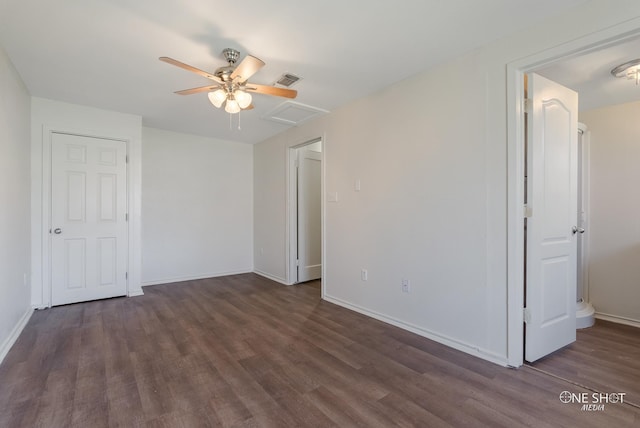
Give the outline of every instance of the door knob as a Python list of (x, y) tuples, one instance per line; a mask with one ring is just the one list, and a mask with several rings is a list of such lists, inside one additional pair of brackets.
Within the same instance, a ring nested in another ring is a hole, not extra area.
[(59, 228), (55, 228), (57, 229), (54, 229), (54, 233), (57, 234), (61, 234), (62, 232), (63, 231)]
[(572, 230), (573, 234), (579, 233), (583, 234), (585, 231), (585, 229), (580, 227), (574, 226), (573, 226)]

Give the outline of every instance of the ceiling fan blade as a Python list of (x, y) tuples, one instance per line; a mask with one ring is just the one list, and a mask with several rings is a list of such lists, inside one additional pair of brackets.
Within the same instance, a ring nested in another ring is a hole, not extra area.
[(235, 69), (231, 75), (231, 79), (240, 82), (244, 82), (246, 81), (261, 68), (266, 64), (263, 61), (257, 58), (250, 55), (247, 55), (240, 63)]
[(223, 82), (219, 78), (212, 74), (194, 67), (176, 60), (168, 57), (160, 57), (159, 60), (176, 66), (186, 70), (197, 74), (220, 83)]
[(289, 98), (296, 98), (298, 91), (289, 89), (271, 86), (255, 84), (251, 83), (247, 83), (245, 89), (249, 91), (269, 95), (271, 95)]
[(204, 92), (210, 92), (220, 88), (220, 86), (218, 85), (208, 85), (210, 86), (205, 86), (188, 89), (184, 90), (177, 91), (174, 93), (181, 95), (187, 95)]

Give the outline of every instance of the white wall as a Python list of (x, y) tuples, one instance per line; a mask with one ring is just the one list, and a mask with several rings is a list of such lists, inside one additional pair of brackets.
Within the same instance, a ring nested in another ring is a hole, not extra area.
[(30, 233), (29, 219), (30, 203), (30, 94), (0, 45), (0, 275), (0, 363), (31, 314), (29, 281), (30, 265), (29, 237)]
[(32, 305), (36, 307), (49, 306), (49, 284), (47, 276), (48, 248), (46, 241), (47, 232), (42, 230), (43, 218), (48, 219), (49, 203), (47, 185), (43, 186), (43, 177), (48, 177), (49, 160), (48, 160), (49, 134), (52, 130), (127, 140), (129, 162), (128, 167), (129, 249), (128, 272), (128, 294), (132, 296), (142, 294), (140, 279), (140, 223), (141, 217), (140, 197), (141, 157), (140, 153), (141, 143), (142, 118), (138, 116), (93, 108), (46, 99), (33, 97), (31, 113), (31, 249), (32, 271)]
[(142, 186), (143, 228), (142, 232), (143, 252), (142, 280), (144, 285), (224, 275), (252, 271), (253, 201), (253, 146), (249, 145), (148, 128), (143, 128), (143, 140), (142, 161), (143, 167)]
[[(326, 202), (326, 252), (324, 285), (327, 299), (435, 339), (480, 357), (507, 365), (507, 261), (512, 255), (507, 254), (507, 127), (506, 64), (639, 16), (640, 4), (634, 1), (618, 1), (614, 9), (606, 1), (595, 1), (496, 42), (346, 106), (326, 116), (264, 141), (255, 148), (255, 243), (254, 262), (256, 270), (276, 278), (285, 278), (286, 234), (286, 148), (323, 135), (327, 192), (338, 192), (338, 203)], [(411, 293), (401, 293), (401, 279), (411, 279)], [(369, 270), (369, 281), (360, 281), (360, 269)], [(354, 192), (354, 180), (361, 179), (362, 191)]]
[[(290, 133), (286, 133), (273, 138), (266, 143), (258, 144), (254, 146), (254, 247), (254, 271), (283, 283), (287, 283), (286, 262), (286, 225), (287, 193), (286, 172), (287, 168), (286, 157), (286, 149)], [(304, 141), (289, 144), (295, 145)]]
[[(636, 102), (580, 112), (580, 121), (586, 124), (591, 134), (590, 145), (590, 214), (588, 230), (589, 244), (589, 297), (598, 314), (624, 320), (632, 320), (640, 324), (640, 234), (640, 129), (640, 102)], [(629, 90), (635, 90), (633, 83), (629, 81)]]

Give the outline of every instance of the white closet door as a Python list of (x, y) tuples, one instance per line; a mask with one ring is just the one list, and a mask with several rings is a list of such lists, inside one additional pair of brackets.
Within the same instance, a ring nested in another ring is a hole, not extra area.
[(124, 295), (127, 290), (126, 268), (127, 264), (127, 243), (126, 146), (125, 142), (55, 132), (52, 136), (51, 219), (51, 263), (52, 305), (58, 305)]

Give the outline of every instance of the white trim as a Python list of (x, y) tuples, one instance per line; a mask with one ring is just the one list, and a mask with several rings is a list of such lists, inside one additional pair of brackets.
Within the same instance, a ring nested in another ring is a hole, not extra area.
[(287, 187), (286, 212), (286, 246), (285, 251), (286, 257), (285, 261), (286, 265), (286, 282), (292, 284), (296, 282), (297, 276), (296, 256), (293, 251), (297, 246), (297, 226), (296, 205), (297, 207), (296, 176), (297, 146), (295, 147), (288, 147), (286, 153), (286, 161), (287, 169), (286, 173)]
[(524, 150), (524, 129), (522, 108), (524, 101), (523, 77), (525, 73), (572, 56), (576, 56), (592, 51), (615, 45), (636, 37), (640, 34), (640, 18), (635, 18), (621, 24), (616, 25), (512, 62), (507, 65), (507, 163), (507, 208), (508, 212), (507, 233), (507, 359), (509, 366), (519, 367), (524, 363), (523, 348), (524, 333), (523, 320), (524, 284), (523, 280), (524, 264), (523, 256), (524, 252), (523, 198), (524, 180), (523, 168)]
[(249, 273), (253, 272), (251, 268), (243, 269), (231, 271), (217, 272), (183, 276), (162, 278), (158, 279), (148, 280), (143, 281), (141, 284), (143, 287), (156, 285), (189, 281), (211, 278)]
[(287, 282), (287, 280), (270, 274), (259, 270), (254, 270), (253, 273), (254, 273), (261, 276), (273, 281), (280, 283), (284, 285), (294, 285), (291, 283)]
[(326, 299), (327, 269), (327, 257), (326, 253), (327, 249), (326, 242), (326, 230), (327, 232), (326, 223), (327, 214), (326, 211), (326, 181), (327, 173), (326, 175), (327, 167), (327, 146), (328, 148), (326, 132), (322, 134), (321, 141), (322, 152), (321, 154), (322, 158), (321, 171), (321, 241), (322, 245), (321, 252), (321, 260), (322, 264), (321, 269), (321, 299)]
[(595, 314), (595, 318), (616, 323), (635, 327), (640, 328), (640, 320), (637, 320), (620, 316), (596, 312)]
[(579, 260), (582, 278), (582, 283), (578, 284), (582, 289), (582, 300), (589, 304), (589, 271), (588, 267), (589, 261), (589, 250), (591, 233), (590, 232), (590, 221), (591, 217), (590, 200), (590, 133), (587, 125), (579, 122), (578, 127), (581, 133), (581, 157), (578, 159), (581, 164), (581, 178), (582, 194), (580, 195), (581, 201), (581, 206), (584, 210), (584, 221), (580, 226), (585, 228), (587, 233), (582, 235), (581, 241), (582, 245), (581, 252), (581, 260)]
[(506, 367), (508, 364), (503, 355), (499, 355), (495, 353), (481, 348), (449, 337), (397, 319), (344, 301), (340, 299), (325, 294), (324, 300), (345, 308), (408, 331), (463, 352), (480, 358)]
[(32, 308), (28, 308), (22, 316), (9, 335), (5, 340), (0, 347), (0, 365), (12, 347), (15, 343), (30, 319), (34, 311)]
[(510, 64), (507, 67), (507, 127), (508, 133), (507, 156), (507, 169), (508, 173), (507, 184), (507, 325), (507, 360), (509, 365), (516, 367), (523, 365), (523, 334), (524, 282), (523, 278), (524, 266), (524, 184), (523, 180), (524, 172), (524, 127), (523, 118), (524, 73)]

